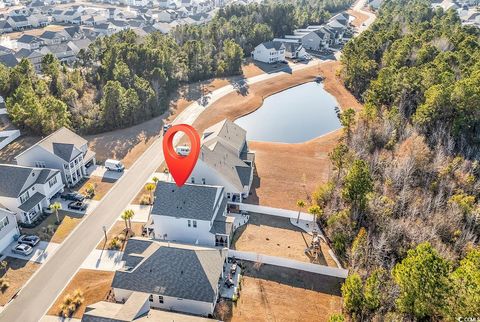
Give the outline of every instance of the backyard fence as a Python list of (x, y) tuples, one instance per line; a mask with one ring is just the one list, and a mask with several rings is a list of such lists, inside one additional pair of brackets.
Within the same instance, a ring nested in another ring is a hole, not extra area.
[(307, 263), (280, 257), (271, 256), (252, 252), (248, 252), (229, 249), (228, 253), (229, 257), (234, 257), (237, 259), (266, 264), (300, 270), (318, 274), (341, 278), (345, 279), (348, 275), (348, 270), (339, 268), (331, 267), (323, 265)]

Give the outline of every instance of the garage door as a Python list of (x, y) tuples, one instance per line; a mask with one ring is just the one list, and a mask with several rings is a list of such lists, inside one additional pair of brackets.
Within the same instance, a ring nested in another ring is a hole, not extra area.
[(3, 250), (9, 246), (14, 240), (14, 237), (17, 232), (16, 229), (12, 229), (9, 233), (0, 240), (0, 253), (3, 253)]

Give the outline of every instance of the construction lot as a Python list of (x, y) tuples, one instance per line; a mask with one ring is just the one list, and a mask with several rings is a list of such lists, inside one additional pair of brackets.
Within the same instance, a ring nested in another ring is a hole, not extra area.
[[(312, 236), (292, 224), (289, 219), (261, 214), (250, 213), (250, 217), (248, 223), (235, 231), (232, 243), (232, 248), (241, 251), (255, 252), (261, 254), (286, 258), (304, 262), (311, 262), (311, 258), (305, 254), (305, 249), (311, 244)], [(328, 247), (322, 247), (322, 256), (320, 256), (318, 263), (322, 265), (336, 266), (335, 263), (328, 253)]]
[(229, 308), (223, 316), (224, 321), (328, 321), (329, 316), (334, 313), (340, 313), (342, 305), (340, 290), (342, 279), (269, 265), (261, 265), (244, 261), (245, 267), (240, 296), (237, 302), (227, 302)]

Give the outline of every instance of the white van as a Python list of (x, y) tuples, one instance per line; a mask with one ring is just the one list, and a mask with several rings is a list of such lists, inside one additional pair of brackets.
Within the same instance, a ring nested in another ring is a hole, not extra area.
[(181, 145), (183, 146), (177, 146), (176, 149), (177, 154), (179, 154), (181, 156), (187, 156), (190, 152), (190, 147), (186, 145)]
[(121, 162), (121, 161), (110, 159), (109, 159), (105, 161), (105, 168), (108, 170), (120, 172), (123, 172), (124, 170), (124, 166)]

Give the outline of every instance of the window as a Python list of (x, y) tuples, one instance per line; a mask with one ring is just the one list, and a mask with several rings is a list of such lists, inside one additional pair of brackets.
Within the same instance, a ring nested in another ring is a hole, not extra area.
[(40, 168), (45, 168), (46, 166), (45, 162), (41, 161), (35, 161), (35, 167)]
[(68, 169), (68, 164), (64, 164), (64, 169)]
[(20, 196), (20, 200), (22, 204), (28, 200), (30, 196), (29, 197), (29, 193), (27, 190), (27, 192)]
[(206, 179), (204, 178), (202, 178), (202, 184), (206, 185), (204, 184), (206, 184)]
[(9, 224), (9, 221), (8, 216), (6, 216), (0, 220), (0, 231)]
[(163, 296), (158, 296), (159, 302), (160, 303), (164, 303), (164, 301)]
[(57, 182), (57, 178), (55, 175), (53, 178), (49, 180), (49, 186), (50, 188), (56, 184)]
[(153, 302), (153, 297), (152, 293), (149, 297), (149, 301), (152, 302)]
[(195, 179), (193, 176), (191, 179), (191, 183), (194, 184), (195, 183)]
[(191, 227), (191, 220), (187, 220), (187, 223), (188, 227)]
[(196, 228), (197, 228), (197, 221), (195, 220), (193, 220), (193, 227)]

